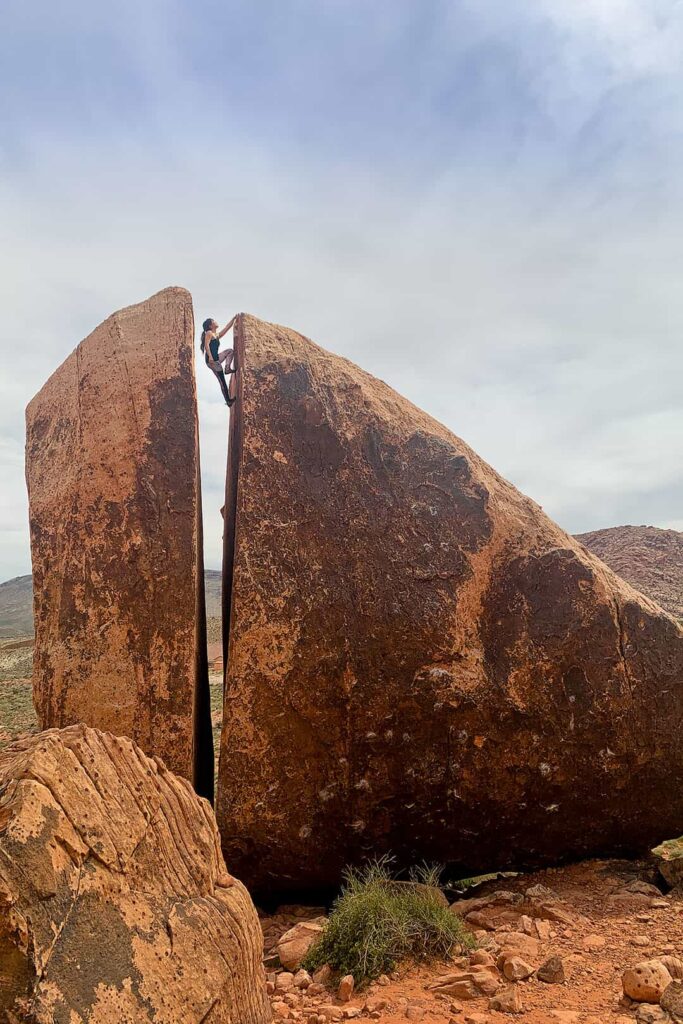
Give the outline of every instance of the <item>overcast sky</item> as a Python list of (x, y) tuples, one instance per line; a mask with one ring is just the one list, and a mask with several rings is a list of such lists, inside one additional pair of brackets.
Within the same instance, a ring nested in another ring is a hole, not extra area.
[[(630, 522), (683, 529), (683, 287), (683, 2), (677, 0), (112, 0), (2, 0), (0, 7), (0, 481), (0, 580), (30, 570), (23, 458), (25, 405), (63, 358), (108, 314), (173, 283), (191, 289), (197, 323), (209, 314), (224, 322), (238, 309), (291, 326), (381, 377), (453, 429), (571, 533)], [(207, 566), (219, 566), (227, 414), (214, 378), (198, 363)]]

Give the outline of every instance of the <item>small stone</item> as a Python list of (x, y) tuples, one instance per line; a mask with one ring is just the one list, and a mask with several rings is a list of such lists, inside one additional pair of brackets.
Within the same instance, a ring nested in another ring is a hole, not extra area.
[(584, 949), (590, 952), (597, 952), (603, 950), (606, 944), (606, 938), (600, 935), (590, 934), (582, 942)]
[(531, 976), (534, 972), (534, 968), (520, 957), (516, 956), (512, 956), (505, 960), (503, 967), (503, 973), (506, 978), (511, 981), (518, 981), (523, 980)]
[(317, 919), (298, 923), (283, 934), (277, 944), (276, 949), (282, 966), (288, 970), (295, 970), (299, 968), (307, 952), (322, 933), (326, 918)]
[(479, 949), (472, 953), (469, 958), (469, 964), (474, 965), (488, 966), (492, 967), (496, 965), (493, 956), (488, 951)]
[(539, 980), (547, 984), (562, 984), (566, 979), (563, 961), (557, 956), (552, 956), (541, 965), (537, 972), (537, 976)]
[(637, 1002), (644, 1002), (658, 1004), (665, 990), (672, 983), (672, 978), (667, 968), (659, 960), (651, 960), (642, 962), (624, 972), (622, 979), (623, 990), (625, 995)]
[(471, 978), (467, 978), (452, 983), (447, 990), (447, 994), (454, 996), (459, 999), (467, 1001), (467, 1000), (476, 999), (480, 994)]
[(387, 1007), (387, 999), (376, 999), (378, 1000), (367, 1001), (364, 1007), (365, 1011), (371, 1014), (379, 1013)]
[(490, 1019), (487, 1015), (479, 1013), (470, 1013), (464, 1017), (464, 1024), (490, 1024)]
[(343, 977), (340, 981), (337, 994), (338, 998), (341, 1002), (348, 1002), (353, 994), (355, 984), (353, 975), (350, 974)]
[(523, 1007), (521, 995), (519, 987), (515, 985), (511, 985), (499, 992), (490, 999), (489, 1004), (490, 1009), (505, 1013), (519, 1014), (523, 1012)]
[(348, 1007), (343, 1009), (343, 1015), (344, 1019), (352, 1019), (360, 1016), (362, 1012), (361, 1007)]
[(550, 1013), (550, 1017), (562, 1023), (560, 1024), (578, 1024), (580, 1018), (580, 1014), (578, 1011), (564, 1010), (552, 1010)]
[(640, 1024), (668, 1024), (671, 1018), (660, 1006), (643, 1004), (636, 1010), (635, 1020)]
[[(683, 980), (683, 960), (676, 956), (668, 955), (664, 955), (655, 958), (665, 966), (674, 980)], [(675, 948), (673, 947), (661, 947), (664, 953), (668, 948)]]
[(327, 1021), (335, 1021), (343, 1019), (343, 1012), (341, 1007), (329, 1004), (320, 1006), (318, 1010), (319, 1015), (323, 1017)]
[(631, 940), (631, 944), (635, 946), (645, 948), (651, 945), (650, 939), (644, 935), (636, 935)]
[(327, 964), (325, 964), (315, 971), (312, 977), (313, 982), (324, 986), (328, 986), (332, 979), (332, 968)]
[(674, 887), (683, 884), (683, 837), (666, 841), (652, 850), (660, 872), (669, 885)]
[(275, 989), (279, 992), (285, 992), (292, 988), (294, 984), (294, 975), (289, 972), (282, 972), (276, 976)]
[(424, 1015), (424, 1008), (415, 1004), (409, 1004), (405, 1010), (405, 1017), (410, 1020), (420, 1021)]
[(307, 971), (301, 968), (294, 976), (294, 987), (301, 989), (306, 989), (310, 987), (312, 981), (311, 977)]
[(382, 974), (377, 980), (377, 984), (382, 986), (386, 986), (390, 984), (390, 979), (386, 974)]

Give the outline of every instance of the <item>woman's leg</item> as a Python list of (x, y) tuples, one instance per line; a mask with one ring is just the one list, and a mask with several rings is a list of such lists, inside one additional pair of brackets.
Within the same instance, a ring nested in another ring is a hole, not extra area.
[(219, 361), (223, 367), (225, 373), (228, 374), (235, 372), (234, 368), (232, 368), (232, 364), (234, 353), (234, 349), (227, 349), (219, 353), (218, 358)]
[(214, 370), (213, 372), (218, 379), (223, 395), (227, 405), (230, 406), (234, 403), (234, 399), (230, 398), (229, 392), (225, 376), (223, 370), (218, 371)]

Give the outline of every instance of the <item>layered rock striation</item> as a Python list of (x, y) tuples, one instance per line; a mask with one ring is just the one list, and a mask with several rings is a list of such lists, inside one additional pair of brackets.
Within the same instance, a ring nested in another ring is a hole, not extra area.
[(62, 730), (50, 730), (0, 752), (0, 1019), (28, 1024), (178, 1024), (263, 1024), (270, 1019), (262, 962), (262, 935), (255, 909), (244, 886), (228, 874), (221, 854), (219, 837), (210, 804), (196, 796), (189, 783), (168, 771), (158, 759), (149, 759), (131, 741), (79, 725)]
[(142, 303), (117, 312), (90, 334), (56, 371), (27, 408), (26, 474), (28, 483), (34, 583), (35, 646), (34, 697), (41, 727), (61, 727), (78, 721), (133, 738), (147, 753), (160, 755), (173, 770), (193, 780), (202, 795), (213, 796), (213, 768), (206, 654), (197, 416), (193, 358), (193, 314), (190, 293), (170, 287)]
[(236, 330), (239, 396), (233, 415), (226, 507), (224, 578), (228, 652), (217, 813), (227, 859), (253, 887), (297, 888), (338, 883), (342, 867), (374, 854), (393, 853), (401, 864), (439, 860), (469, 871), (536, 865), (568, 857), (640, 849), (667, 834), (679, 834), (683, 820), (683, 750), (679, 738), (683, 709), (683, 634), (672, 618), (621, 580), (440, 424), (348, 361), (326, 352), (296, 332), (242, 315)]

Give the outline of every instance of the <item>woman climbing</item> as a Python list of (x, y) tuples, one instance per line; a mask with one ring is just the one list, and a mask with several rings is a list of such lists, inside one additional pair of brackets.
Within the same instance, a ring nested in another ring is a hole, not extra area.
[(221, 331), (217, 322), (211, 318), (206, 319), (202, 324), (201, 347), (207, 365), (214, 373), (218, 380), (227, 405), (232, 406), (236, 399), (230, 397), (226, 376), (236, 372), (236, 368), (233, 364), (234, 356), (234, 350), (230, 348), (219, 352), (219, 341), (233, 326), (237, 318), (236, 314)]

